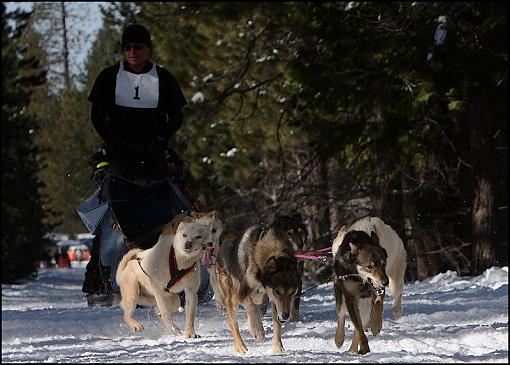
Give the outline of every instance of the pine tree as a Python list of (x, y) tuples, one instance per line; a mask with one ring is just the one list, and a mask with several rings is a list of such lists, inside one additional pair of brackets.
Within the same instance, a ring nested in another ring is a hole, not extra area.
[[(39, 117), (41, 121), (41, 128), (36, 140), (40, 149), (39, 156), (45, 162), (39, 174), (41, 180), (45, 182), (42, 193), (46, 202), (45, 207), (48, 213), (44, 221), (53, 225), (57, 231), (72, 234), (84, 231), (84, 226), (75, 210), (76, 206), (93, 192), (94, 186), (90, 178), (91, 169), (89, 160), (91, 155), (100, 147), (100, 141), (90, 122), (90, 107), (87, 99), (91, 85), (90, 76), (78, 78), (80, 73), (70, 55), (84, 40), (76, 24), (78, 8), (73, 8), (74, 4), (64, 3), (39, 3), (34, 5), (35, 18), (31, 21), (30, 30), (36, 44), (35, 49), (50, 51), (45, 58), (46, 65), (52, 72), (48, 84), (36, 92), (30, 106), (30, 113)], [(97, 57), (89, 61), (85, 74), (89, 75), (94, 72), (94, 66), (99, 67), (105, 62), (97, 62)]]
[(2, 2), (2, 173), (2, 283), (11, 283), (21, 278), (34, 276), (37, 272), (36, 261), (43, 257), (43, 250), (47, 241), (43, 238), (50, 228), (43, 224), (44, 213), (39, 190), (41, 183), (36, 176), (40, 165), (37, 159), (37, 149), (34, 144), (34, 137), (38, 132), (38, 120), (28, 115), (27, 110), (33, 88), (45, 82), (45, 71), (41, 70), (37, 59), (26, 55), (27, 47), (22, 41), (22, 36), (31, 13), (19, 11), (7, 13)]

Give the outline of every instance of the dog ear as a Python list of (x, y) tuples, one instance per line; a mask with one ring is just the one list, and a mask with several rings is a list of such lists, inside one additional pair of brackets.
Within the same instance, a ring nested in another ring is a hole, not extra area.
[(341, 237), (347, 233), (347, 229), (346, 225), (343, 225), (340, 229), (337, 235), (337, 238)]
[(267, 260), (265, 267), (265, 274), (274, 274), (277, 270), (277, 258), (274, 256), (273, 256)]
[(358, 252), (359, 248), (359, 247), (354, 244), (355, 243), (349, 242), (350, 248), (350, 250), (352, 254), (356, 254)]
[(377, 232), (371, 231), (371, 238), (373, 243), (377, 245), (381, 244), (379, 242), (379, 238), (376, 233)]
[(196, 211), (192, 211), (191, 213), (191, 217), (195, 219), (197, 219), (203, 216), (203, 213), (198, 212)]

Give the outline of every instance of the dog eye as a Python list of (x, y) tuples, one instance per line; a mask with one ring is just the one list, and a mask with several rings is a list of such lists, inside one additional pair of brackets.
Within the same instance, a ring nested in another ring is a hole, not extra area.
[(274, 290), (273, 288), (273, 290), (276, 295), (280, 295), (280, 294), (279, 290), (275, 288)]
[(203, 236), (197, 236), (194, 238), (199, 239), (203, 238), (201, 237)]
[(183, 237), (187, 237), (187, 235), (185, 234), (183, 234)]
[(375, 267), (371, 264), (370, 264), (365, 267), (370, 270), (371, 270)]

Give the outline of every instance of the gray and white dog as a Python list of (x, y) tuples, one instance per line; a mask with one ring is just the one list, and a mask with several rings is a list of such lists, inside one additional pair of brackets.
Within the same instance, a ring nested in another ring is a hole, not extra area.
[(282, 325), (293, 315), (295, 298), (299, 293), (302, 283), (297, 260), (294, 256), (293, 246), (285, 232), (275, 227), (265, 228), (262, 224), (248, 228), (241, 237), (223, 242), (218, 251), (216, 265), (217, 290), (222, 298), (228, 317), (228, 322), (234, 341), (237, 352), (245, 353), (247, 348), (240, 334), (237, 318), (239, 303), (245, 307), (248, 318), (248, 329), (258, 342), (266, 338), (261, 316), (255, 304), (261, 304), (266, 294), (272, 301), (272, 310), (273, 334), (272, 345), (275, 352), (285, 351), (281, 339)]

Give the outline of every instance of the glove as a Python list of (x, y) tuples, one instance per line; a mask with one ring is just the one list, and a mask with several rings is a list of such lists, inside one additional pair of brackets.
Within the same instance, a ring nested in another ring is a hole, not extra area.
[(90, 162), (92, 169), (92, 173), (90, 177), (97, 187), (98, 187), (108, 171), (109, 166), (108, 157), (104, 149), (102, 149), (94, 153), (91, 157)]

